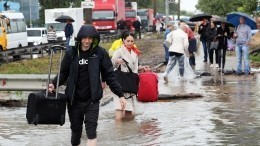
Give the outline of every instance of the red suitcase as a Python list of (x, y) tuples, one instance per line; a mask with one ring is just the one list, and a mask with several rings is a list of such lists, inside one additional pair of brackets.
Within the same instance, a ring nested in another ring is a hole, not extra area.
[(154, 102), (158, 100), (158, 75), (156, 73), (150, 72), (143, 72), (145, 73), (140, 73), (139, 76), (140, 79), (139, 84), (138, 94), (137, 95), (138, 101), (143, 102)]

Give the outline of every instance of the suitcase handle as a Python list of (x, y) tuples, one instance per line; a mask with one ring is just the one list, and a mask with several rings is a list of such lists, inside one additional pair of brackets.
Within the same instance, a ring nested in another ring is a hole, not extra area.
[(50, 62), (48, 74), (48, 77), (46, 85), (46, 98), (47, 98), (49, 93), (48, 88), (50, 81), (51, 71), (53, 59), (53, 56), (54, 48), (59, 48), (61, 50), (60, 53), (59, 66), (57, 80), (56, 88), (57, 88), (56, 90), (55, 97), (57, 100), (59, 89), (59, 85), (60, 75), (61, 65), (63, 54), (63, 50), (67, 49), (66, 48), (66, 47), (59, 45), (52, 45), (51, 48), (50, 61), (48, 62)]

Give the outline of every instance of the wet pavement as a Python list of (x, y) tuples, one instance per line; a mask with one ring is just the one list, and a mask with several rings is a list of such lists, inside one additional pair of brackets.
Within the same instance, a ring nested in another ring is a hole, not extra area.
[[(166, 85), (162, 79), (161, 74), (159, 74), (159, 88), (160, 94), (169, 94), (198, 93), (204, 96), (200, 98), (177, 99), (164, 101), (164, 100), (152, 103), (136, 103), (136, 116), (134, 120), (116, 124), (114, 118), (114, 106), (112, 102), (100, 108), (100, 113), (98, 129), (98, 145), (105, 146), (140, 145), (144, 146), (157, 145), (260, 145), (260, 98), (260, 74), (256, 74), (248, 77), (218, 74), (217, 70), (211, 69), (199, 57), (195, 70), (199, 72), (207, 71), (213, 75), (185, 81), (180, 80), (172, 81)], [(0, 107), (0, 146), (70, 146), (70, 133), (68, 115), (66, 118), (66, 123), (62, 126), (40, 125), (36, 126), (27, 124), (25, 116), (26, 111), (26, 107), (15, 107), (11, 108), (5, 107)], [(234, 68), (234, 57), (227, 57), (226, 69), (230, 69)], [(82, 142), (81, 146), (85, 145), (86, 139), (85, 132), (82, 137)]]

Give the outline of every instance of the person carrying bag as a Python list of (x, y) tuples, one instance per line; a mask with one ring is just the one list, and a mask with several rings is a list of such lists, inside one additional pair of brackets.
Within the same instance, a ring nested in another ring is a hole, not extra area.
[(127, 99), (125, 100), (127, 101), (125, 110), (122, 110), (121, 107), (119, 100), (114, 97), (113, 99), (115, 107), (115, 116), (116, 122), (122, 122), (123, 118), (129, 120), (134, 119), (135, 104), (137, 103), (136, 95), (138, 90), (139, 77), (138, 76), (138, 70), (145, 69), (145, 66), (139, 66), (138, 60), (141, 53), (138, 49), (134, 44), (134, 34), (128, 31), (122, 34), (122, 38), (123, 44), (113, 53), (112, 60), (113, 65), (116, 70), (116, 76), (117, 80), (123, 89), (124, 95)]
[[(139, 78), (138, 74), (133, 72), (131, 68), (129, 67), (128, 63), (125, 59), (121, 59), (125, 62), (125, 64), (127, 67), (129, 71), (130, 72), (125, 72), (121, 71), (121, 66), (120, 64), (118, 68), (115, 72), (116, 74), (116, 78), (118, 82), (121, 86), (122, 87), (122, 91), (126, 93), (132, 93), (137, 94), (138, 90)], [(125, 98), (130, 98), (134, 95), (130, 95), (132, 96), (130, 96)]]
[(219, 41), (216, 39), (218, 37), (214, 37), (216, 38), (210, 43), (210, 50), (217, 50), (219, 45)]

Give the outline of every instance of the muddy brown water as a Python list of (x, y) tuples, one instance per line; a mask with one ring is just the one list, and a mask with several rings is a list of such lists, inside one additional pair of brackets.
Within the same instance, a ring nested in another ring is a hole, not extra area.
[[(161, 92), (172, 90), (178, 92), (199, 92), (203, 94), (203, 98), (194, 98), (174, 100), (170, 100), (166, 102), (140, 103), (136, 103), (136, 118), (132, 121), (124, 122), (120, 124), (116, 124), (114, 120), (114, 107), (113, 102), (101, 107), (98, 128), (98, 145), (114, 145), (141, 145), (145, 146), (152, 145), (260, 145), (260, 99), (259, 101), (260, 93), (259, 87), (260, 83), (260, 74), (256, 74), (256, 79), (234, 80), (227, 80), (223, 82), (215, 82), (213, 77), (207, 77), (182, 83), (182, 88), (178, 87), (180, 84), (171, 83), (162, 87)], [(12, 146), (16, 145), (23, 146), (70, 146), (70, 133), (68, 117), (66, 117), (66, 123), (62, 126), (40, 125), (36, 126), (27, 124), (25, 116), (26, 111), (25, 107), (12, 108), (4, 107), (0, 107), (0, 146)], [(86, 142), (86, 135), (83, 133), (81, 146)], [(164, 83), (160, 80), (159, 85)]]

